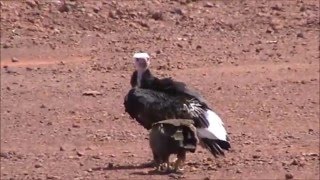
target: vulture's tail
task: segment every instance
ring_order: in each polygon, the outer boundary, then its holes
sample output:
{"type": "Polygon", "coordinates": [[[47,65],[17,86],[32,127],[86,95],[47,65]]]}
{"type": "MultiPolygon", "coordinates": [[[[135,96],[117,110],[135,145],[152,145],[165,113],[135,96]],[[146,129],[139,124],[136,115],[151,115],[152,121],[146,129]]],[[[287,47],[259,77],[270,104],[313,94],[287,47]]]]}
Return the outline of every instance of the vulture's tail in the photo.
{"type": "Polygon", "coordinates": [[[216,140],[206,138],[202,138],[204,139],[201,139],[205,148],[206,148],[216,157],[220,156],[224,156],[225,155],[223,150],[229,150],[230,146],[231,147],[229,142],[228,141],[216,140]]]}
{"type": "Polygon", "coordinates": [[[224,154],[223,150],[229,150],[229,148],[231,148],[226,130],[222,121],[220,117],[215,113],[211,110],[206,110],[205,115],[206,119],[209,123],[208,127],[204,128],[198,128],[197,130],[199,138],[201,139],[205,148],[209,149],[212,154],[216,157],[220,155],[224,156],[224,154]]]}

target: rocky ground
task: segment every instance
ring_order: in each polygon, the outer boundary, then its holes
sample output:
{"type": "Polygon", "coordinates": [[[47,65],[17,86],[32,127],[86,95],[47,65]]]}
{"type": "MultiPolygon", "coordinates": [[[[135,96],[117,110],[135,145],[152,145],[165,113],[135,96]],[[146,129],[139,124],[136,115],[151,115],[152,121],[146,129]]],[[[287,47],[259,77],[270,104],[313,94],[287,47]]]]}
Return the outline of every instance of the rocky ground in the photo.
{"type": "Polygon", "coordinates": [[[1,179],[242,179],[319,179],[319,4],[318,0],[272,0],[207,0],[132,0],[114,1],[106,0],[94,1],[76,0],[63,2],[59,0],[28,0],[24,1],[1,1],[1,179]],[[144,167],[143,163],[150,162],[152,156],[148,144],[148,133],[124,112],[123,99],[130,87],[129,80],[133,69],[132,54],[142,49],[152,55],[152,71],[159,77],[171,76],[186,83],[197,90],[209,101],[211,106],[223,119],[231,138],[232,150],[223,158],[216,159],[200,146],[196,153],[188,155],[184,174],[154,174],[151,168],[144,167]]]}

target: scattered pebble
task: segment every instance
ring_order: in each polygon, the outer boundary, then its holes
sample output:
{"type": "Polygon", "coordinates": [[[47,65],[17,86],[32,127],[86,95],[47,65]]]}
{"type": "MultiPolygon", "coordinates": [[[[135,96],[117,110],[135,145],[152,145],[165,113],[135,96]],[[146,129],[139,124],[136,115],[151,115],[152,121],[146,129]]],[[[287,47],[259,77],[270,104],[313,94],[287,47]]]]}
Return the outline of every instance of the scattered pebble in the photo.
{"type": "Polygon", "coordinates": [[[49,175],[48,174],[46,178],[52,180],[60,180],[62,178],[58,176],[49,175]]]}
{"type": "Polygon", "coordinates": [[[297,34],[297,37],[300,38],[304,38],[304,34],[300,32],[300,33],[297,34]]]}
{"type": "Polygon", "coordinates": [[[210,7],[208,8],[214,7],[214,4],[210,2],[206,2],[204,6],[205,7],[210,7]]]}
{"type": "Polygon", "coordinates": [[[32,8],[36,7],[37,6],[37,2],[34,0],[26,0],[26,4],[30,6],[32,8]]]}
{"type": "Polygon", "coordinates": [[[293,179],[294,176],[290,173],[288,173],[285,175],[285,179],[289,180],[287,179],[293,179]]]}
{"type": "Polygon", "coordinates": [[[253,155],[252,157],[255,159],[257,159],[261,157],[260,155],[253,155]]]}
{"type": "Polygon", "coordinates": [[[12,57],[11,60],[13,62],[19,62],[19,61],[16,57],[12,57]]]}
{"type": "Polygon", "coordinates": [[[172,12],[176,14],[183,15],[185,15],[185,11],[179,8],[174,8],[172,12]]]}
{"type": "Polygon", "coordinates": [[[243,172],[239,169],[237,169],[236,172],[237,173],[239,174],[243,172]]]}
{"type": "Polygon", "coordinates": [[[153,12],[151,16],[152,18],[153,19],[158,21],[159,20],[163,20],[164,19],[163,12],[159,11],[157,12],[153,12]]]}
{"type": "Polygon", "coordinates": [[[112,163],[108,163],[108,164],[107,168],[112,169],[114,166],[114,164],[112,163]]]}
{"type": "Polygon", "coordinates": [[[80,128],[80,125],[78,124],[73,124],[72,127],[75,128],[80,128]]]}
{"type": "Polygon", "coordinates": [[[291,164],[292,165],[298,165],[299,164],[298,160],[294,159],[291,164]]]}
{"type": "Polygon", "coordinates": [[[13,46],[11,44],[7,43],[3,43],[3,47],[4,49],[11,48],[13,46]]]}
{"type": "Polygon", "coordinates": [[[98,91],[88,90],[89,91],[84,91],[83,94],[85,96],[91,96],[95,97],[99,95],[102,95],[102,93],[98,91]]]}
{"type": "Polygon", "coordinates": [[[80,151],[76,151],[76,154],[81,157],[82,155],[83,157],[84,153],[80,151]]]}
{"type": "Polygon", "coordinates": [[[40,168],[44,166],[43,165],[39,163],[37,165],[36,163],[34,167],[36,168],[40,168]]]}

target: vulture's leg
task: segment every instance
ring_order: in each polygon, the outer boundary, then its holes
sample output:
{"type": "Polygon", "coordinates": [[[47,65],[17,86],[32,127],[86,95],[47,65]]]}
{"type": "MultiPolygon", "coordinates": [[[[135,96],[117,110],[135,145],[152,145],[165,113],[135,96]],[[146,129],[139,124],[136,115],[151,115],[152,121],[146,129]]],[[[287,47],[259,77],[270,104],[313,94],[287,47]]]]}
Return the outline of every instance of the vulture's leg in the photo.
{"type": "Polygon", "coordinates": [[[177,160],[175,162],[174,167],[175,171],[181,171],[183,170],[183,166],[186,159],[186,152],[185,150],[181,150],[177,155],[177,160]]]}
{"type": "Polygon", "coordinates": [[[161,156],[157,156],[157,160],[158,159],[156,163],[157,164],[156,167],[157,171],[162,172],[164,168],[165,164],[164,163],[164,158],[161,156]]]}
{"type": "Polygon", "coordinates": [[[161,170],[161,171],[166,172],[168,172],[170,170],[169,157],[171,155],[165,155],[164,157],[163,155],[161,166],[160,164],[161,170]]]}
{"type": "Polygon", "coordinates": [[[153,154],[153,161],[154,165],[159,172],[160,169],[161,161],[159,157],[154,153],[153,154]]]}

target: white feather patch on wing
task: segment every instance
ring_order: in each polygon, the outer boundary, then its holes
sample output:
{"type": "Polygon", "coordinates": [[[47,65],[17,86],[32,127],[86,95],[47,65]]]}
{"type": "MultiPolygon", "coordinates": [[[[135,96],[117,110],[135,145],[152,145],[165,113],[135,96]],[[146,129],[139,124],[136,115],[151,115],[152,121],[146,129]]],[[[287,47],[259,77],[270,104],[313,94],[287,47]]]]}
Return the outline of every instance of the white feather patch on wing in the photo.
{"type": "Polygon", "coordinates": [[[199,114],[201,114],[205,111],[201,108],[201,104],[200,104],[197,102],[192,102],[192,100],[191,100],[188,105],[184,104],[184,110],[185,108],[188,112],[189,113],[193,116],[195,117],[199,117],[199,114]]]}
{"type": "Polygon", "coordinates": [[[197,129],[198,134],[201,138],[216,139],[227,141],[227,133],[226,131],[223,123],[219,116],[217,114],[210,110],[208,110],[205,112],[205,116],[209,122],[209,127],[207,128],[203,128],[197,129]]]}

